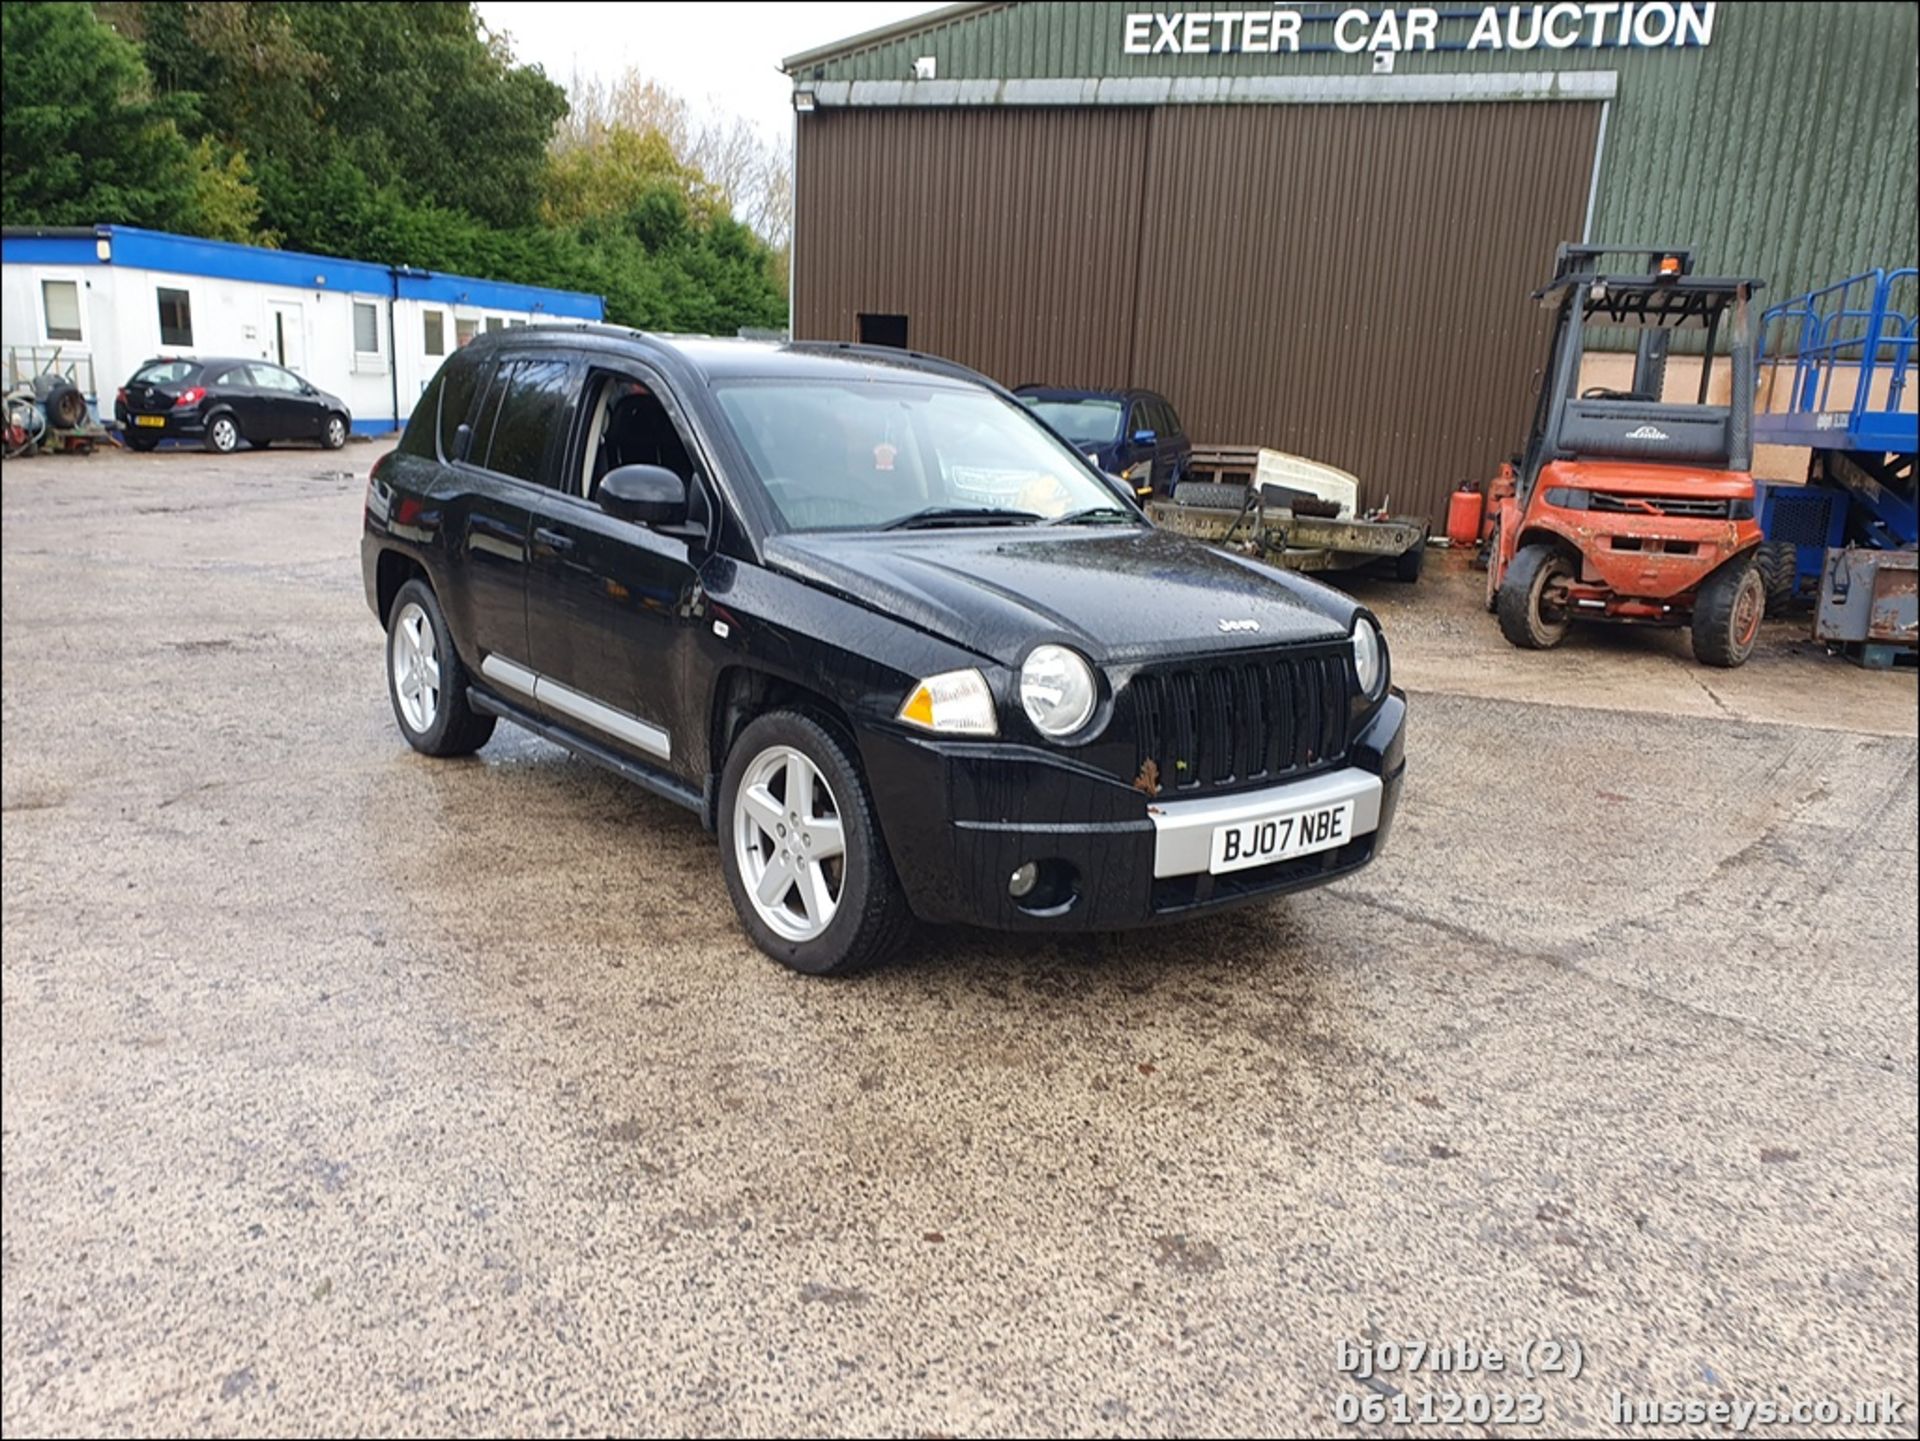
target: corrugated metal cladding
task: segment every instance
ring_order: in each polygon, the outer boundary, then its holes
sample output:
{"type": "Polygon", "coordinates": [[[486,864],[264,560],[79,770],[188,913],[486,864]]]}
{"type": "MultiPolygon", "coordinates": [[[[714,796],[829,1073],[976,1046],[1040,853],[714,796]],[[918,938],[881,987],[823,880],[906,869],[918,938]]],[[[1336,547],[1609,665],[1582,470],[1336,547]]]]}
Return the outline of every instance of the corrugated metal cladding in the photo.
{"type": "Polygon", "coordinates": [[[1557,241],[1577,232],[1586,204],[1601,106],[1565,103],[1356,106],[1172,106],[1157,108],[822,110],[802,118],[797,175],[795,334],[855,339],[859,312],[906,315],[911,347],[954,357],[1010,384],[1144,385],[1167,394],[1201,442],[1279,446],[1353,470],[1367,502],[1442,519],[1448,491],[1465,479],[1481,480],[1519,443],[1545,341],[1545,314],[1526,301],[1557,241]]]}
{"type": "Polygon", "coordinates": [[[1091,386],[1127,383],[1129,314],[1135,290],[1145,140],[1152,111],[987,109],[963,114],[942,109],[820,112],[804,117],[796,165],[796,235],[806,238],[794,248],[795,335],[855,340],[861,312],[906,315],[910,347],[959,359],[1009,384],[1073,375],[1091,386]]]}
{"type": "MultiPolygon", "coordinates": [[[[1601,240],[1693,244],[1708,269],[1764,277],[1773,295],[1788,295],[1879,264],[1911,264],[1920,247],[1916,152],[1920,150],[1920,7],[1906,3],[1788,3],[1784,0],[1720,0],[1710,46],[1684,49],[1448,50],[1397,55],[1396,75],[1603,70],[1617,72],[1593,232],[1601,240]]],[[[1336,53],[1129,56],[1122,52],[1127,13],[1202,8],[1154,0],[1050,2],[982,6],[921,31],[832,56],[795,72],[796,80],[906,79],[917,56],[934,56],[940,79],[1161,75],[1364,75],[1369,57],[1336,53]]],[[[1439,43],[1462,42],[1481,6],[1443,4],[1439,43]]],[[[1302,41],[1325,42],[1330,32],[1311,17],[1336,15],[1346,4],[1295,4],[1308,19],[1302,41]]]]}

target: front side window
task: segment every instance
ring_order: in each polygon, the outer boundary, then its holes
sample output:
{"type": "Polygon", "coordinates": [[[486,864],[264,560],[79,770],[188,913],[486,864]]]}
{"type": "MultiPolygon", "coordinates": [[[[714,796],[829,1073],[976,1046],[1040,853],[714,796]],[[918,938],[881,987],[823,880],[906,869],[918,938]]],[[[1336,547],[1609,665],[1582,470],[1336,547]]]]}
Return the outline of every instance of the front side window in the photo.
{"type": "Polygon", "coordinates": [[[571,365],[564,360],[513,360],[502,367],[501,398],[493,426],[485,468],[507,476],[540,483],[550,482],[544,463],[552,438],[565,424],[571,398],[569,384],[571,365]]]}
{"type": "Polygon", "coordinates": [[[861,379],[857,381],[748,381],[716,386],[715,394],[785,530],[879,529],[934,509],[980,510],[988,523],[996,513],[1011,519],[1057,519],[1079,511],[1112,508],[1114,498],[1081,457],[1032,420],[1024,407],[971,387],[861,379]]]}
{"type": "Polygon", "coordinates": [[[157,289],[158,314],[162,344],[190,347],[194,344],[189,291],[162,287],[157,289]]]}
{"type": "Polygon", "coordinates": [[[379,318],[377,306],[369,303],[355,302],[353,308],[354,347],[357,353],[368,355],[378,354],[380,350],[379,337],[379,318]]]}
{"type": "Polygon", "coordinates": [[[428,310],[423,312],[423,337],[425,354],[432,356],[442,356],[445,352],[445,340],[444,313],[438,310],[428,310]]]}
{"type": "Polygon", "coordinates": [[[41,282],[46,338],[51,341],[78,341],[83,340],[78,281],[48,279],[41,282]]]}
{"type": "Polygon", "coordinates": [[[1118,437],[1123,406],[1116,400],[1092,398],[1080,399],[1044,399],[1023,396],[1023,402],[1039,417],[1071,441],[1084,445],[1107,445],[1118,437]]]}

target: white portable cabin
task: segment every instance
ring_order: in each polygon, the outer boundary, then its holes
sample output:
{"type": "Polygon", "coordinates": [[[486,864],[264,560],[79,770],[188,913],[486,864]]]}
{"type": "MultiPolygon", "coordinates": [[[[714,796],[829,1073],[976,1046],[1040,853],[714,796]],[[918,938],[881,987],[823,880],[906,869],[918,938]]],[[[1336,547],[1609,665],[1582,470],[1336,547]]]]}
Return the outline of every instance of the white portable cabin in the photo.
{"type": "Polygon", "coordinates": [[[557,319],[602,320],[605,302],[596,295],[207,240],[117,225],[84,228],[9,228],[0,233],[0,337],[9,388],[50,368],[66,375],[84,392],[99,418],[112,423],[114,394],[143,362],[160,355],[257,357],[281,364],[348,402],[355,432],[382,435],[399,427],[447,354],[480,332],[557,319]]]}

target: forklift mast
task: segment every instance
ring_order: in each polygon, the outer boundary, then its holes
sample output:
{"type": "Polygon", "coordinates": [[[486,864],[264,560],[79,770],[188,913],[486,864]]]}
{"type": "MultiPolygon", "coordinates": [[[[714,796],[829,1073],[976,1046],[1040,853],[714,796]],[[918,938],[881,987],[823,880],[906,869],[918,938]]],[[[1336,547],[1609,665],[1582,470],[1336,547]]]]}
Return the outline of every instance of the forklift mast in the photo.
{"type": "Polygon", "coordinates": [[[1690,248],[1562,243],[1556,252],[1552,278],[1532,295],[1555,312],[1546,368],[1517,479],[1518,498],[1524,508],[1545,465],[1558,458],[1640,459],[1654,464],[1683,462],[1740,472],[1751,469],[1754,369],[1748,310],[1757,280],[1697,276],[1690,248]],[[1638,328],[1631,391],[1594,397],[1579,394],[1586,326],[1591,322],[1638,328]],[[1704,327],[1705,349],[1698,392],[1691,404],[1665,402],[1663,396],[1672,332],[1683,324],[1704,327]],[[1708,406],[1709,381],[1723,316],[1729,307],[1734,313],[1729,359],[1733,373],[1729,406],[1708,406]]]}

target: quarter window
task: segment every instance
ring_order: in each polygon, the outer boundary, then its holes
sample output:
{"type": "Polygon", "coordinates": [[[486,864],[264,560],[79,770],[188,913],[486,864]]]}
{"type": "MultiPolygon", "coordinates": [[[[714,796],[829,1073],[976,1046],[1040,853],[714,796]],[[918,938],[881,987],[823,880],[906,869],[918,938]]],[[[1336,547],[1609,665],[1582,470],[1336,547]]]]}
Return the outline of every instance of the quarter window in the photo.
{"type": "Polygon", "coordinates": [[[161,344],[190,347],[194,345],[189,292],[185,290],[160,287],[157,292],[161,344]]]}
{"type": "Polygon", "coordinates": [[[504,365],[505,386],[485,465],[491,471],[525,480],[548,484],[551,479],[544,464],[552,437],[564,424],[569,397],[570,364],[560,360],[520,360],[504,365]]]}
{"type": "MultiPolygon", "coordinates": [[[[456,450],[456,432],[461,425],[468,423],[473,412],[475,399],[488,373],[488,367],[467,359],[452,361],[445,367],[440,399],[439,428],[441,454],[448,459],[461,459],[456,450]]],[[[476,458],[484,458],[484,447],[470,453],[476,458]]]]}
{"type": "Polygon", "coordinates": [[[41,283],[46,335],[49,340],[79,341],[83,339],[78,282],[70,280],[48,280],[41,283]]]}
{"type": "Polygon", "coordinates": [[[353,308],[354,346],[357,354],[376,355],[380,352],[378,308],[373,304],[355,301],[353,308]]]}
{"type": "Polygon", "coordinates": [[[438,310],[428,310],[423,313],[424,348],[427,355],[434,356],[442,356],[445,352],[444,313],[438,310]]]}

